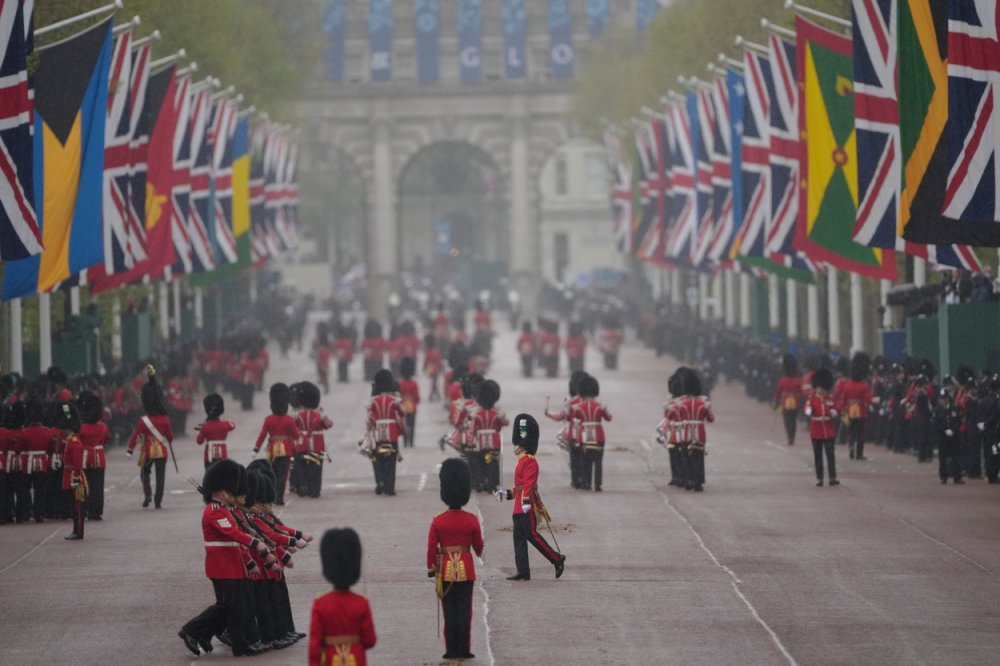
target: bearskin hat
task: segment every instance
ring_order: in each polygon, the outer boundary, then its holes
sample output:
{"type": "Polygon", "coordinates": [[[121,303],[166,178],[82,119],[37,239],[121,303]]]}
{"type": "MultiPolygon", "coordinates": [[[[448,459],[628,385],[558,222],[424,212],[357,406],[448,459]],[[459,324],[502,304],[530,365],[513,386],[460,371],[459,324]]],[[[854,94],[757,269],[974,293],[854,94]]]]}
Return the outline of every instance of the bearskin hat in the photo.
{"type": "Polygon", "coordinates": [[[216,393],[210,393],[204,397],[203,404],[206,415],[208,419],[218,419],[224,412],[224,400],[222,396],[216,393]]]}
{"type": "Polygon", "coordinates": [[[254,472],[247,471],[245,475],[246,481],[245,506],[249,507],[255,505],[259,500],[259,491],[261,475],[254,472]]]}
{"type": "Polygon", "coordinates": [[[467,399],[473,399],[477,394],[479,387],[483,381],[483,377],[478,373],[467,373],[462,379],[461,385],[463,397],[467,399]]]}
{"type": "Polygon", "coordinates": [[[499,400],[501,391],[498,382],[491,380],[484,380],[478,387],[476,398],[477,403],[485,409],[490,409],[494,407],[499,400]]]}
{"type": "Polygon", "coordinates": [[[850,371],[850,363],[849,359],[845,356],[839,356],[836,361],[834,365],[835,370],[837,374],[845,376],[849,375],[850,371]]]}
{"type": "Polygon", "coordinates": [[[372,383],[372,396],[387,393],[392,393],[395,389],[396,383],[392,373],[388,369],[382,368],[375,373],[372,383]]]}
{"type": "Polygon", "coordinates": [[[302,408],[301,393],[301,388],[302,382],[297,382],[289,385],[289,405],[291,409],[298,410],[302,408]]]}
{"type": "Polygon", "coordinates": [[[301,382],[298,386],[298,395],[300,404],[303,408],[313,410],[318,409],[321,398],[321,393],[319,387],[311,382],[301,382]]]}
{"type": "Polygon", "coordinates": [[[522,332],[528,334],[532,333],[532,325],[530,321],[524,321],[522,324],[522,332]]]}
{"type": "Polygon", "coordinates": [[[248,480],[248,474],[246,469],[241,463],[239,466],[239,474],[238,489],[235,495],[238,496],[245,496],[249,493],[248,480]]]}
{"type": "Polygon", "coordinates": [[[584,327],[583,323],[578,321],[574,321],[569,324],[568,328],[568,332],[569,336],[574,337],[578,337],[582,336],[584,331],[584,327]]]}
{"type": "Polygon", "coordinates": [[[382,333],[382,327],[380,323],[373,319],[368,319],[364,325],[364,338],[371,339],[381,337],[382,333]]]}
{"type": "Polygon", "coordinates": [[[256,503],[261,504],[269,504],[274,502],[276,498],[275,484],[273,474],[269,475],[262,470],[253,470],[254,475],[258,478],[258,485],[256,497],[256,503]]]}
{"type": "Polygon", "coordinates": [[[933,378],[936,374],[936,370],[934,364],[929,360],[925,359],[921,359],[919,365],[919,369],[920,373],[926,375],[929,380],[933,378]]]}
{"type": "Polygon", "coordinates": [[[568,391],[570,397],[576,397],[579,393],[579,381],[588,374],[582,370],[576,370],[571,373],[569,380],[568,391]]]}
{"type": "Polygon", "coordinates": [[[453,457],[447,459],[442,463],[439,474],[440,490],[441,501],[451,509],[458,509],[467,504],[471,494],[471,473],[468,463],[462,458],[453,457]]]}
{"type": "Polygon", "coordinates": [[[967,387],[971,383],[975,383],[976,378],[974,370],[969,365],[962,365],[957,370],[955,376],[956,381],[960,386],[967,387]]]}
{"type": "Polygon", "coordinates": [[[290,399],[290,390],[287,384],[281,383],[276,383],[271,385],[269,392],[270,406],[272,413],[276,415],[285,415],[288,411],[290,399]]]}
{"type": "Polygon", "coordinates": [[[539,426],[537,421],[530,414],[522,413],[517,415],[513,421],[512,443],[516,446],[519,446],[532,455],[536,453],[538,448],[539,432],[539,426]]]}
{"type": "Polygon", "coordinates": [[[461,342],[455,342],[450,345],[448,352],[448,361],[449,367],[454,371],[460,370],[465,371],[468,367],[468,351],[465,344],[461,342]]]}
{"type": "Polygon", "coordinates": [[[62,385],[68,382],[68,378],[65,372],[60,368],[56,366],[51,366],[46,372],[46,376],[50,383],[54,385],[62,385]]]}
{"type": "Polygon", "coordinates": [[[405,357],[401,359],[399,368],[401,377],[405,379],[411,379],[414,375],[416,371],[416,360],[412,357],[405,357]]]}
{"type": "Polygon", "coordinates": [[[29,424],[42,423],[45,418],[45,410],[44,405],[40,399],[36,396],[32,395],[25,402],[24,413],[25,423],[29,424]]]}
{"type": "Polygon", "coordinates": [[[869,374],[871,366],[871,358],[866,352],[856,352],[850,362],[850,371],[849,375],[851,380],[857,382],[863,381],[869,374]]]}
{"type": "Polygon", "coordinates": [[[702,384],[700,376],[697,371],[691,368],[686,368],[682,376],[682,387],[683,395],[690,396],[702,396],[702,384]]]}
{"type": "Polygon", "coordinates": [[[10,430],[16,430],[22,428],[25,423],[25,402],[18,401],[14,403],[5,403],[0,410],[0,422],[2,426],[10,430]]]}
{"type": "Polygon", "coordinates": [[[90,391],[83,391],[78,398],[78,403],[82,422],[91,424],[100,422],[103,412],[103,404],[99,396],[90,391]]]}
{"type": "Polygon", "coordinates": [[[273,481],[276,477],[271,464],[266,458],[257,458],[249,463],[247,467],[248,471],[252,471],[257,472],[269,478],[273,481]]]}
{"type": "Polygon", "coordinates": [[[599,396],[599,381],[589,374],[580,379],[577,388],[579,396],[589,398],[595,398],[599,396]]]}
{"type": "Polygon", "coordinates": [[[680,397],[683,393],[683,379],[679,369],[669,377],[667,386],[669,394],[673,398],[680,397]]]}
{"type": "Polygon", "coordinates": [[[53,426],[61,430],[75,432],[79,432],[81,424],[79,409],[71,402],[64,402],[57,406],[54,412],[53,426]]]}
{"type": "Polygon", "coordinates": [[[873,360],[873,366],[875,370],[878,374],[884,374],[889,370],[891,365],[889,361],[886,357],[881,355],[877,355],[873,360]]]}
{"type": "Polygon", "coordinates": [[[813,373],[811,381],[813,388],[821,388],[828,391],[832,389],[834,384],[834,378],[832,372],[827,368],[819,368],[813,373]]]}
{"type": "Polygon", "coordinates": [[[140,394],[141,401],[143,408],[147,415],[165,415],[166,411],[162,389],[156,379],[154,371],[151,366],[147,366],[147,382],[142,386],[140,394]]]}
{"type": "Polygon", "coordinates": [[[202,492],[206,503],[210,501],[213,493],[224,491],[235,497],[239,489],[241,467],[236,461],[229,459],[223,459],[212,463],[205,471],[201,485],[202,492]]]}
{"type": "Polygon", "coordinates": [[[346,590],[356,583],[360,577],[362,554],[362,547],[357,533],[350,528],[329,529],[323,536],[320,543],[321,564],[324,576],[337,590],[346,590]]]}
{"type": "Polygon", "coordinates": [[[430,349],[435,349],[437,345],[436,336],[432,333],[427,333],[423,339],[423,345],[425,350],[430,349]]]}
{"type": "Polygon", "coordinates": [[[783,357],[782,362],[783,372],[785,376],[789,376],[793,377],[799,374],[797,361],[795,355],[787,354],[783,357]]]}

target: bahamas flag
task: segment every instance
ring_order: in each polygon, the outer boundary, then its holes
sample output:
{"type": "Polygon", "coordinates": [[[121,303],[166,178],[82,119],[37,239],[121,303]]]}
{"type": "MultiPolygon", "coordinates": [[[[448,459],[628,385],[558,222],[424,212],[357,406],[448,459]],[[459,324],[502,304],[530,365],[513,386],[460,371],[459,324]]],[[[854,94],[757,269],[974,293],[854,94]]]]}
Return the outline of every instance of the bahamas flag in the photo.
{"type": "Polygon", "coordinates": [[[104,167],[105,120],[111,52],[111,18],[92,28],[41,51],[31,83],[35,91],[34,160],[35,207],[45,249],[40,255],[6,264],[2,299],[7,300],[49,290],[92,265],[103,262],[102,194],[104,167]]]}
{"type": "Polygon", "coordinates": [[[873,278],[894,279],[897,272],[893,251],[867,247],[853,240],[858,198],[857,140],[855,131],[852,46],[851,40],[829,31],[799,17],[796,22],[797,40],[797,73],[801,99],[799,114],[801,173],[799,217],[796,227],[795,247],[810,259],[873,278]]]}

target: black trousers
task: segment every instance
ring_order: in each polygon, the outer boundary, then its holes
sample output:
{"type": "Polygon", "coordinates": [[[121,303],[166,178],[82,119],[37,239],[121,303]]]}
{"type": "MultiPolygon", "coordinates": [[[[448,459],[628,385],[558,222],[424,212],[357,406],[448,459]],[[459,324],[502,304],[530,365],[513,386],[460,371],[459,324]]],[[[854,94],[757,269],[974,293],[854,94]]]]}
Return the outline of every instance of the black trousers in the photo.
{"type": "Polygon", "coordinates": [[[390,454],[376,454],[374,462],[374,467],[376,486],[376,491],[387,494],[395,494],[395,486],[397,457],[395,453],[390,454]]]}
{"type": "Polygon", "coordinates": [[[689,470],[690,466],[688,453],[687,444],[676,444],[673,450],[676,462],[677,481],[676,485],[680,487],[693,487],[693,482],[690,477],[689,470]]]}
{"type": "Polygon", "coordinates": [[[469,465],[473,491],[480,492],[483,490],[483,475],[482,468],[483,460],[481,454],[477,451],[471,451],[464,454],[463,457],[469,465]]]}
{"type": "Polygon", "coordinates": [[[268,590],[271,581],[262,580],[249,582],[253,595],[255,612],[260,640],[265,643],[270,643],[280,637],[275,626],[275,613],[268,590]]]}
{"type": "Polygon", "coordinates": [[[236,579],[211,579],[216,599],[215,603],[187,622],[181,630],[201,642],[208,642],[215,636],[227,632],[235,653],[246,650],[250,643],[245,633],[246,618],[250,611],[245,605],[244,581],[236,579]]]}
{"type": "Polygon", "coordinates": [[[349,363],[345,360],[338,360],[337,368],[338,370],[338,383],[347,383],[349,380],[348,373],[349,367],[349,363]]]}
{"type": "Polygon", "coordinates": [[[599,447],[583,447],[582,460],[582,487],[590,489],[593,481],[594,490],[600,490],[602,485],[603,450],[603,446],[599,447]]]}
{"type": "Polygon", "coordinates": [[[142,466],[140,474],[144,496],[148,500],[152,497],[157,508],[161,505],[164,492],[165,474],[167,461],[165,457],[148,461],[142,466]],[[156,488],[154,497],[151,485],[151,472],[155,466],[155,474],[156,488]]]}
{"type": "Polygon", "coordinates": [[[618,360],[618,356],[617,352],[603,352],[604,365],[604,369],[613,370],[617,369],[618,360]]]}
{"type": "Polygon", "coordinates": [[[471,653],[471,645],[470,641],[472,614],[472,600],[475,581],[444,582],[445,595],[442,600],[442,606],[444,617],[444,634],[446,649],[446,653],[452,656],[458,656],[471,653]]]}
{"type": "Polygon", "coordinates": [[[865,440],[866,420],[858,418],[849,420],[849,438],[850,454],[852,458],[859,458],[863,457],[865,440]]]}
{"type": "MultiPolygon", "coordinates": [[[[75,499],[74,495],[72,503],[71,514],[73,522],[73,533],[81,537],[84,537],[85,514],[84,501],[75,499]]],[[[68,491],[73,493],[74,491],[68,491]]]]}
{"type": "Polygon", "coordinates": [[[289,594],[286,580],[282,576],[282,579],[274,582],[278,602],[276,607],[278,612],[283,618],[283,623],[287,628],[287,632],[295,632],[295,627],[291,607],[289,594]]]}
{"type": "Polygon", "coordinates": [[[287,488],[291,492],[293,492],[301,496],[305,493],[302,484],[302,475],[304,464],[302,454],[296,454],[291,459],[291,463],[287,488]]]}
{"type": "Polygon", "coordinates": [[[32,517],[37,520],[42,519],[46,503],[47,483],[47,472],[35,472],[30,474],[18,474],[21,478],[16,507],[17,521],[25,521],[32,517]]]}
{"type": "Polygon", "coordinates": [[[521,355],[521,360],[522,376],[526,378],[531,378],[533,374],[534,362],[534,357],[529,355],[521,355]]]}
{"type": "Polygon", "coordinates": [[[938,441],[939,467],[939,478],[943,481],[950,477],[956,480],[962,479],[962,470],[958,456],[960,444],[960,439],[957,437],[951,437],[941,436],[938,441]]]}
{"type": "Polygon", "coordinates": [[[530,573],[527,544],[531,543],[548,561],[554,565],[560,561],[560,556],[537,531],[535,515],[532,509],[527,514],[517,513],[513,515],[513,542],[516,568],[518,574],[526,575],[530,573]]]}
{"type": "Polygon", "coordinates": [[[86,512],[88,517],[92,519],[102,517],[103,513],[105,497],[105,468],[88,468],[86,471],[89,489],[89,495],[86,502],[86,512]]]}
{"type": "Polygon", "coordinates": [[[550,356],[543,359],[546,371],[546,376],[549,378],[554,378],[558,376],[558,356],[550,356]]]}
{"type": "Polygon", "coordinates": [[[53,518],[62,520],[72,518],[72,499],[70,491],[62,488],[63,471],[60,469],[48,471],[46,481],[47,487],[45,494],[47,501],[44,508],[43,515],[48,518],[53,518]]]}
{"type": "Polygon", "coordinates": [[[975,478],[981,477],[983,473],[982,458],[983,447],[982,442],[984,438],[976,423],[969,423],[964,442],[965,449],[965,453],[961,456],[964,469],[969,476],[975,478]]]}
{"type": "Polygon", "coordinates": [[[689,446],[685,462],[688,483],[695,488],[699,488],[703,486],[705,482],[705,467],[704,460],[705,458],[704,451],[700,449],[696,450],[689,446]]]}
{"type": "Polygon", "coordinates": [[[241,409],[244,411],[249,411],[253,410],[253,400],[255,391],[255,387],[253,384],[240,382],[236,387],[236,391],[241,403],[241,409]]]}
{"type": "Polygon", "coordinates": [[[319,463],[306,462],[302,456],[296,456],[296,467],[299,468],[298,479],[298,494],[301,496],[314,497],[319,497],[322,485],[322,480],[323,460],[321,459],[319,463]]]}
{"type": "Polygon", "coordinates": [[[485,452],[480,453],[482,474],[482,488],[486,493],[498,488],[500,484],[499,473],[499,452],[485,452]],[[487,457],[491,459],[487,462],[487,457]]]}
{"type": "Polygon", "coordinates": [[[382,366],[381,360],[369,360],[365,359],[363,364],[364,368],[365,380],[370,381],[373,379],[374,375],[382,366]]]}
{"type": "Polygon", "coordinates": [[[823,456],[825,452],[830,480],[835,480],[837,476],[834,444],[835,440],[831,437],[830,439],[812,440],[814,455],[814,462],[817,479],[821,481],[824,479],[824,469],[823,456]]]}
{"type": "Polygon", "coordinates": [[[571,476],[571,484],[573,488],[581,488],[585,486],[583,479],[583,452],[580,446],[571,442],[569,450],[569,461],[571,476]]]}
{"type": "Polygon", "coordinates": [[[680,480],[679,467],[679,453],[676,446],[668,446],[668,453],[670,469],[670,485],[678,485],[680,480]]]}
{"type": "Polygon", "coordinates": [[[0,524],[5,524],[13,520],[13,492],[11,475],[9,475],[4,471],[0,471],[0,524]]]}
{"type": "Polygon", "coordinates": [[[287,486],[290,466],[290,458],[287,456],[275,457],[271,462],[275,477],[276,489],[276,504],[280,505],[284,504],[285,491],[287,486]]]}
{"type": "Polygon", "coordinates": [[[784,409],[782,415],[788,444],[793,444],[795,440],[799,410],[797,409],[784,409]]]}
{"type": "Polygon", "coordinates": [[[406,414],[406,430],[404,434],[404,447],[413,447],[414,443],[414,433],[415,429],[416,411],[406,414]]]}
{"type": "Polygon", "coordinates": [[[997,483],[1000,479],[1000,455],[994,454],[994,448],[997,444],[992,437],[983,437],[984,463],[984,469],[987,479],[992,483],[997,483]]]}

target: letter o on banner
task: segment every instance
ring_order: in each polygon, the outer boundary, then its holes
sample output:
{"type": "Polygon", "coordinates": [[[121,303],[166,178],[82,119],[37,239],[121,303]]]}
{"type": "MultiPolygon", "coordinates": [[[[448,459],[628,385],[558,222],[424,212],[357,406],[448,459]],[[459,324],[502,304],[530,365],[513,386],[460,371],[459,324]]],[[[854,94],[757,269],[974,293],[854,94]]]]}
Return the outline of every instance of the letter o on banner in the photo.
{"type": "Polygon", "coordinates": [[[562,43],[564,44],[557,44],[552,46],[551,53],[551,59],[554,64],[559,65],[567,65],[573,62],[574,58],[574,50],[571,45],[562,43]]]}

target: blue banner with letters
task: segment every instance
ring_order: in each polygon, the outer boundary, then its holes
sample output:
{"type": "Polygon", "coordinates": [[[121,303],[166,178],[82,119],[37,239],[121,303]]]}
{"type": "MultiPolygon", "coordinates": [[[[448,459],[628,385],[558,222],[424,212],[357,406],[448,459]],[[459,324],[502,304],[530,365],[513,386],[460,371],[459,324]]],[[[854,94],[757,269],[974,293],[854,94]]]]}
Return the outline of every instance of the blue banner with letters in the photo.
{"type": "Polygon", "coordinates": [[[550,58],[551,74],[553,78],[572,78],[574,71],[575,54],[573,46],[572,33],[572,13],[569,0],[548,0],[547,18],[550,41],[550,58]]]}
{"type": "Polygon", "coordinates": [[[587,18],[589,35],[593,38],[600,36],[608,24],[610,20],[609,4],[611,0],[587,0],[587,18]]]}
{"type": "Polygon", "coordinates": [[[327,0],[324,6],[322,28],[327,37],[327,46],[324,58],[326,80],[333,82],[340,83],[344,81],[344,48],[346,33],[346,0],[327,0]]]}
{"type": "Polygon", "coordinates": [[[742,146],[743,122],[745,103],[745,94],[744,75],[732,69],[727,69],[726,79],[729,101],[730,132],[731,140],[730,153],[732,181],[731,185],[733,225],[733,239],[739,234],[743,218],[742,169],[742,146]]]}
{"type": "Polygon", "coordinates": [[[644,32],[648,26],[656,17],[661,7],[658,0],[637,0],[636,7],[636,27],[639,32],[644,32]]]}
{"type": "Polygon", "coordinates": [[[393,0],[370,0],[368,21],[369,35],[369,60],[371,80],[377,82],[391,81],[392,69],[393,13],[393,0]]]}
{"type": "Polygon", "coordinates": [[[508,79],[521,79],[526,77],[526,17],[525,0],[503,0],[502,13],[504,32],[505,74],[508,79]]]}
{"type": "Polygon", "coordinates": [[[413,0],[416,43],[417,79],[423,83],[437,82],[439,76],[439,0],[413,0]]]}
{"type": "Polygon", "coordinates": [[[457,30],[459,41],[459,68],[460,80],[464,82],[479,81],[482,73],[481,62],[481,0],[459,0],[457,18],[457,30]]]}

